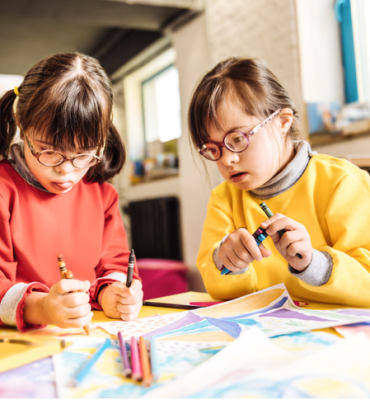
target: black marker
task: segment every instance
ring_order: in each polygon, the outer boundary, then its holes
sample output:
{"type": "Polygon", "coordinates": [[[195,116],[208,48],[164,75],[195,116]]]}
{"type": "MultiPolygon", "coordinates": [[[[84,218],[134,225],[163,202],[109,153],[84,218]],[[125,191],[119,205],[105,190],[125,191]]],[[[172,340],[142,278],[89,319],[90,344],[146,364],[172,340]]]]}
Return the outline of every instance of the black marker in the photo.
{"type": "Polygon", "coordinates": [[[134,262],[135,258],[134,255],[134,251],[132,248],[129,258],[127,274],[126,287],[130,287],[132,283],[134,267],[134,262]]]}

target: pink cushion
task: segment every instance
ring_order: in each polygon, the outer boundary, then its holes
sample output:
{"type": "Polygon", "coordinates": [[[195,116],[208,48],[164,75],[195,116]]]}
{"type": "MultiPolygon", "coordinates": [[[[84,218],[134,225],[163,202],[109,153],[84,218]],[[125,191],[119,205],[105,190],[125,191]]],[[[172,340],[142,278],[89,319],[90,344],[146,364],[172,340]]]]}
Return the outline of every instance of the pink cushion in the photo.
{"type": "Polygon", "coordinates": [[[142,280],[144,296],[144,300],[181,293],[188,291],[187,277],[186,276],[188,267],[183,262],[174,260],[162,259],[137,259],[137,265],[139,270],[139,274],[142,280]]]}

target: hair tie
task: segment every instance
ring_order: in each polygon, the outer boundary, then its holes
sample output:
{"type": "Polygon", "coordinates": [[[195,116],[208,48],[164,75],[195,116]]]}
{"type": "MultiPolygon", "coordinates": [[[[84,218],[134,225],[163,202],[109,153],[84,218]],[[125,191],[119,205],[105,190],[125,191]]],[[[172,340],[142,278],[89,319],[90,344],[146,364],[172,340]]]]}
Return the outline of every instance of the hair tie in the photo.
{"type": "Polygon", "coordinates": [[[14,92],[17,97],[19,97],[19,91],[17,86],[14,87],[14,92]]]}

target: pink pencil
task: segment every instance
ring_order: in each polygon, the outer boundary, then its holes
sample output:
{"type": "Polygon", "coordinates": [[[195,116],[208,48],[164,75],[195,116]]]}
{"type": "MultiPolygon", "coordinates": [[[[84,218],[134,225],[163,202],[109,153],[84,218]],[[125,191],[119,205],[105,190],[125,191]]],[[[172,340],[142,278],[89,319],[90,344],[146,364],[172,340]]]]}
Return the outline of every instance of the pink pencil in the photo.
{"type": "Polygon", "coordinates": [[[138,345],[135,337],[131,337],[131,359],[132,375],[132,379],[135,381],[141,381],[142,379],[142,371],[140,362],[140,358],[139,354],[138,345]]]}

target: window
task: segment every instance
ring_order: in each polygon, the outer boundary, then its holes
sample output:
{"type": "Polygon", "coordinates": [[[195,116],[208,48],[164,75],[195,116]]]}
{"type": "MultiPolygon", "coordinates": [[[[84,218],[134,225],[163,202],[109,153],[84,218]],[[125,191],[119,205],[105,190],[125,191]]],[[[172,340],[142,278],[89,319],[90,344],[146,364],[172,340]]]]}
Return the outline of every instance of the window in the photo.
{"type": "Polygon", "coordinates": [[[171,48],[158,56],[131,74],[124,78],[124,91],[126,115],[127,137],[128,156],[133,165],[133,177],[132,182],[155,179],[177,174],[178,169],[177,146],[177,140],[181,135],[180,99],[178,74],[175,64],[175,51],[171,48]]]}
{"type": "Polygon", "coordinates": [[[142,88],[144,119],[144,124],[145,138],[146,142],[152,142],[156,140],[163,142],[167,142],[171,140],[181,137],[181,128],[180,105],[178,72],[174,65],[170,66],[142,83],[142,88]]]}

